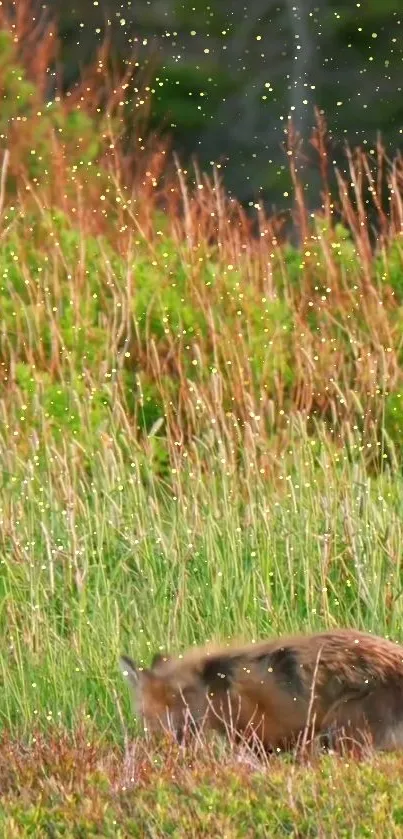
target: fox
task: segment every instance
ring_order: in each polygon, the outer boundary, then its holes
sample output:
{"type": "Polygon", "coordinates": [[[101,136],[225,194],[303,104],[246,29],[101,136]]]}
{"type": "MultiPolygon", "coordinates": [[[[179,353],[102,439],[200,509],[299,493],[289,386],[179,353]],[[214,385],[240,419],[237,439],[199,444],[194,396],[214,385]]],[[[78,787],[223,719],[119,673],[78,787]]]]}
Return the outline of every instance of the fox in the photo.
{"type": "Polygon", "coordinates": [[[121,670],[129,682],[136,712],[148,732],[169,732],[181,745],[203,730],[235,735],[236,739],[259,742],[266,753],[289,751],[296,747],[309,729],[322,739],[323,747],[333,748],[338,736],[361,745],[370,743],[375,750],[394,751],[403,747],[403,647],[390,640],[352,629],[338,629],[310,634],[284,637],[239,645],[194,647],[178,657],[160,653],[154,656],[150,667],[142,669],[127,655],[120,656],[121,670]]]}

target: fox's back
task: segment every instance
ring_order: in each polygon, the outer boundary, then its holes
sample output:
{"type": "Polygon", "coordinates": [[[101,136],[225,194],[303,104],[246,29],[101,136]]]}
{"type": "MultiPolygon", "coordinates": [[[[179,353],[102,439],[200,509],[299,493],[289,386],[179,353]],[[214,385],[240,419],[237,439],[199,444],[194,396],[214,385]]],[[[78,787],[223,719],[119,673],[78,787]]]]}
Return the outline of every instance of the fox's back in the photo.
{"type": "Polygon", "coordinates": [[[330,674],[338,674],[341,681],[345,679],[357,681],[367,677],[383,681],[391,676],[403,676],[403,646],[384,638],[360,631],[348,629],[338,629],[305,635],[292,635],[246,644],[233,644],[225,646],[208,646],[191,649],[179,659],[168,660],[164,666],[164,673],[196,671],[205,666],[206,661],[210,661],[212,670],[214,661],[225,663],[228,670],[250,673],[257,665],[260,673],[260,664],[271,657],[286,660],[291,673],[291,660],[310,680],[315,670],[318,686],[330,674]]]}

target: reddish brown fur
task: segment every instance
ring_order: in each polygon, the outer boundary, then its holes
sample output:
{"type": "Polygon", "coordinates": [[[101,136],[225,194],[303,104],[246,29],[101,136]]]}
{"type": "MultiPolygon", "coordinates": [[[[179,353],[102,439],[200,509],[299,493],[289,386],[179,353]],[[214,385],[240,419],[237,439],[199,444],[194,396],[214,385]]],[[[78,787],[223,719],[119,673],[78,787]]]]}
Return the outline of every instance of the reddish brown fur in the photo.
{"type": "Polygon", "coordinates": [[[218,648],[208,647],[192,649],[180,658],[157,659],[149,670],[139,671],[130,659],[122,659],[122,666],[130,679],[139,708],[147,728],[169,727],[180,737],[190,718],[197,725],[246,736],[255,735],[267,749],[284,749],[295,743],[310,723],[318,734],[343,731],[356,740],[368,736],[376,748],[387,749],[403,747],[403,648],[385,639],[352,630],[336,630],[305,636],[288,637],[237,647],[218,648]]]}

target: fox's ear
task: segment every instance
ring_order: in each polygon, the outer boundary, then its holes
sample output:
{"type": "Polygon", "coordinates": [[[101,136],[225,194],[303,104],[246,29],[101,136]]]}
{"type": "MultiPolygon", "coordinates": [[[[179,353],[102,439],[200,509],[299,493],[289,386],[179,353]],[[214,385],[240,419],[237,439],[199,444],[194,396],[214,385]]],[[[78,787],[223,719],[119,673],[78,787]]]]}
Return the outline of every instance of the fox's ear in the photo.
{"type": "Polygon", "coordinates": [[[138,669],[134,661],[128,656],[122,655],[119,660],[121,670],[124,677],[128,679],[130,683],[134,688],[138,688],[141,676],[143,672],[138,669]]]}
{"type": "Polygon", "coordinates": [[[151,668],[153,668],[157,665],[164,662],[168,661],[171,657],[166,653],[161,653],[157,652],[153,657],[151,664],[151,668]]]}

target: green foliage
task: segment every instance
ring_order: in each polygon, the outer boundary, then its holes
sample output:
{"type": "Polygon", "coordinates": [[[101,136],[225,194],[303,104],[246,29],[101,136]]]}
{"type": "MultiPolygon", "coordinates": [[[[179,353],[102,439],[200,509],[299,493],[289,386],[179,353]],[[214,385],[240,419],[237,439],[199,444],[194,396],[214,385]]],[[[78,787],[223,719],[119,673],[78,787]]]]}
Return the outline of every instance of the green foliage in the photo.
{"type": "Polygon", "coordinates": [[[195,338],[206,334],[206,323],[204,314],[197,306],[196,302],[192,297],[192,287],[185,268],[177,255],[175,244],[165,237],[158,249],[159,262],[155,264],[155,260],[142,258],[138,259],[133,267],[136,286],[132,304],[132,311],[143,335],[148,331],[154,337],[163,339],[167,333],[178,338],[185,334],[195,338]]]}
{"type": "Polygon", "coordinates": [[[296,285],[297,289],[301,282],[302,272],[303,267],[302,262],[302,256],[300,250],[290,245],[286,245],[284,249],[284,258],[286,277],[287,282],[293,287],[296,285]]]}
{"type": "MultiPolygon", "coordinates": [[[[13,153],[18,149],[21,160],[19,162],[24,166],[29,177],[35,182],[45,181],[50,178],[54,167],[54,139],[61,143],[72,174],[86,167],[95,166],[101,150],[101,120],[97,126],[95,121],[82,110],[67,111],[57,100],[45,103],[41,99],[35,85],[28,80],[25,69],[16,63],[14,42],[11,33],[0,31],[0,77],[2,104],[0,119],[0,137],[5,145],[12,149],[13,153]]],[[[7,187],[16,186],[16,180],[10,181],[7,187]]]]}
{"type": "Polygon", "coordinates": [[[354,272],[354,268],[359,273],[360,267],[359,256],[350,231],[340,223],[335,225],[334,232],[334,241],[332,244],[332,249],[335,261],[335,263],[343,267],[346,271],[346,273],[351,271],[354,272]]]}
{"type": "Polygon", "coordinates": [[[386,254],[380,255],[377,259],[377,270],[382,279],[383,284],[387,283],[393,290],[399,304],[403,304],[403,254],[401,244],[399,240],[394,240],[387,250],[386,254]]]}
{"type": "Polygon", "coordinates": [[[385,430],[397,448],[400,455],[403,454],[403,392],[399,391],[399,392],[388,394],[385,400],[384,417],[384,426],[385,430]]]}
{"type": "Polygon", "coordinates": [[[281,379],[287,388],[291,387],[294,380],[292,335],[294,327],[292,311],[285,301],[279,299],[272,301],[261,301],[260,306],[255,299],[248,300],[248,290],[246,290],[246,306],[248,329],[248,343],[251,355],[251,365],[256,377],[257,382],[264,381],[267,391],[272,392],[275,386],[275,381],[281,379]]]}
{"type": "Polygon", "coordinates": [[[222,97],[231,95],[237,88],[236,80],[227,73],[217,69],[185,66],[175,65],[159,69],[157,78],[154,83],[156,92],[153,98],[152,110],[153,119],[158,126],[163,126],[169,118],[168,125],[173,127],[180,126],[180,130],[195,131],[205,128],[206,120],[213,117],[222,101],[222,97]]]}
{"type": "Polygon", "coordinates": [[[44,420],[56,441],[67,440],[70,434],[74,437],[79,435],[82,442],[92,449],[96,443],[100,431],[108,425],[110,414],[110,392],[106,386],[88,391],[82,378],[77,376],[71,381],[54,381],[47,371],[38,372],[21,362],[16,365],[15,380],[24,403],[23,421],[32,429],[41,432],[44,420]],[[85,403],[85,412],[81,407],[85,403]]]}
{"type": "Polygon", "coordinates": [[[14,47],[11,33],[0,31],[0,75],[2,82],[2,106],[0,120],[1,135],[6,135],[10,123],[19,120],[32,114],[36,98],[36,89],[26,78],[25,70],[14,63],[14,47]]]}

